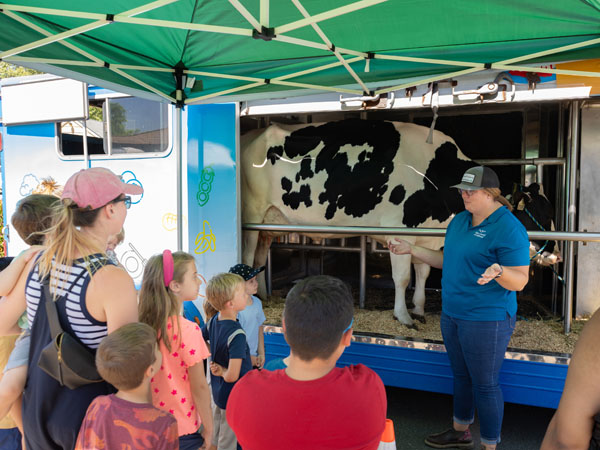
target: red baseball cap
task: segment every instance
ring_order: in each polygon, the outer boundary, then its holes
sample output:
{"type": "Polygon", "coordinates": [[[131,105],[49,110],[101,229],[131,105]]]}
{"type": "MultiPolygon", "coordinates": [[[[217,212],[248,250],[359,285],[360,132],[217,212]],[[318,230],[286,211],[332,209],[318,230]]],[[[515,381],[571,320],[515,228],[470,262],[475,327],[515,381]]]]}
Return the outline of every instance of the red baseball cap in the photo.
{"type": "Polygon", "coordinates": [[[108,169],[100,167],[92,168],[81,170],[70,177],[65,184],[61,199],[72,199],[80,208],[90,207],[95,209],[105,205],[123,194],[129,194],[138,195],[143,193],[143,188],[137,185],[124,183],[121,178],[108,169]]]}

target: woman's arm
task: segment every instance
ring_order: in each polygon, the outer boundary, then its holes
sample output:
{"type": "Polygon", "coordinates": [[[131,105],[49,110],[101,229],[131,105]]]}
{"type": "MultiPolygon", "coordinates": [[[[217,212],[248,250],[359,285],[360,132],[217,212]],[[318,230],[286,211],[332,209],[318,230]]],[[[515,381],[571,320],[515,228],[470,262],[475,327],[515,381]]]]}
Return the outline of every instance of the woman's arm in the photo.
{"type": "Polygon", "coordinates": [[[98,320],[107,322],[108,334],[124,325],[129,323],[138,321],[138,314],[137,295],[132,278],[123,269],[110,265],[104,267],[94,274],[90,283],[86,297],[86,304],[91,315],[98,320]]]}
{"type": "Polygon", "coordinates": [[[596,344],[600,341],[600,313],[597,311],[585,327],[577,343],[570,363],[563,393],[557,410],[549,425],[541,447],[542,450],[588,450],[594,424],[593,418],[596,413],[600,412],[600,385],[597,380],[600,372],[600,353],[596,344]]]}
{"type": "Polygon", "coordinates": [[[202,435],[207,446],[207,449],[211,442],[213,431],[213,420],[211,406],[211,393],[205,377],[203,364],[200,362],[188,368],[188,374],[194,402],[200,416],[203,427],[202,435]]]}
{"type": "Polygon", "coordinates": [[[508,290],[515,291],[520,291],[524,288],[528,281],[529,273],[529,266],[501,266],[498,262],[488,267],[481,277],[477,280],[478,284],[483,285],[488,283],[493,280],[494,280],[503,287],[508,290]]]}
{"type": "Polygon", "coordinates": [[[405,240],[395,237],[393,241],[388,241],[388,247],[393,254],[400,255],[409,254],[415,258],[435,268],[441,269],[443,265],[443,250],[434,250],[414,245],[405,240]]]}

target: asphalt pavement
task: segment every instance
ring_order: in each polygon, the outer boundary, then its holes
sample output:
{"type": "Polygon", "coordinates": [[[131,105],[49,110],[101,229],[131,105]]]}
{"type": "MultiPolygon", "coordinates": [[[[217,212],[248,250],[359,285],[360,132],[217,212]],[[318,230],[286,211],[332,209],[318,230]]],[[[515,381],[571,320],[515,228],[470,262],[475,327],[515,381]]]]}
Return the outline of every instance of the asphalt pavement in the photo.
{"type": "MultiPolygon", "coordinates": [[[[391,387],[386,387],[388,403],[388,417],[394,421],[396,443],[399,450],[412,449],[424,450],[431,449],[422,442],[428,434],[443,431],[451,426],[452,412],[452,397],[448,395],[391,387]]],[[[506,403],[502,433],[502,442],[497,446],[498,450],[530,450],[539,449],[547,426],[555,410],[551,409],[506,403]]],[[[479,450],[479,427],[477,417],[471,429],[476,444],[475,448],[479,450]]]]}

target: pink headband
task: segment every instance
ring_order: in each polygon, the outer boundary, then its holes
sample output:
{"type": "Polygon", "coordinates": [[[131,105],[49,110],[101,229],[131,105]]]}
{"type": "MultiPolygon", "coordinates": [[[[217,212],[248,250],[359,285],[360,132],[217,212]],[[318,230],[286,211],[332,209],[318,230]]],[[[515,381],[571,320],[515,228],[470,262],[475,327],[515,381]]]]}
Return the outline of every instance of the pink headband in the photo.
{"type": "Polygon", "coordinates": [[[163,256],[162,254],[163,262],[163,271],[164,281],[165,287],[168,287],[170,283],[173,279],[174,271],[174,262],[173,257],[171,251],[167,249],[163,251],[163,256]]]}

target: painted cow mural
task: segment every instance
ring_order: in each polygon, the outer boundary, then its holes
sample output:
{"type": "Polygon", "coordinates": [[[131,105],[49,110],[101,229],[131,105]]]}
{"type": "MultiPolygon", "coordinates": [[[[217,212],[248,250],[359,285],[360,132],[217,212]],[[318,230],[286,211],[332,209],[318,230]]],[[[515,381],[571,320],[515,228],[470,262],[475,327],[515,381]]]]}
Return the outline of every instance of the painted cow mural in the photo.
{"type": "MultiPolygon", "coordinates": [[[[458,191],[449,187],[459,182],[464,171],[474,165],[458,148],[453,139],[434,130],[432,145],[426,142],[430,128],[408,123],[352,119],[328,123],[305,125],[273,125],[263,130],[254,130],[242,136],[242,214],[244,223],[321,224],[337,226],[420,227],[445,228],[455,213],[464,208],[458,191]]],[[[411,256],[390,254],[395,291],[394,316],[403,324],[412,325],[413,321],[405,305],[405,290],[410,280],[411,256]]],[[[264,265],[273,234],[263,233],[248,231],[244,233],[243,262],[255,266],[264,265]]],[[[424,316],[425,284],[431,267],[415,260],[416,285],[413,299],[415,315],[424,316]]],[[[417,245],[438,249],[443,245],[443,238],[421,237],[404,237],[417,245]]],[[[395,236],[372,236],[374,240],[385,243],[395,236]]],[[[316,238],[334,237],[321,235],[316,238]]]]}

